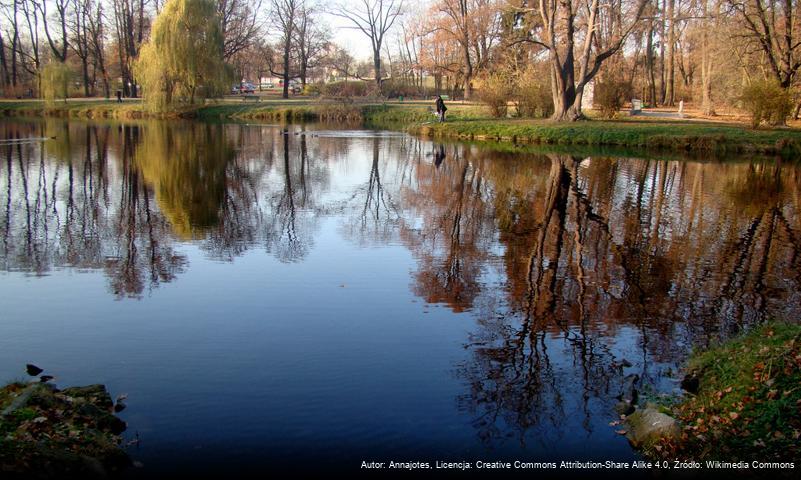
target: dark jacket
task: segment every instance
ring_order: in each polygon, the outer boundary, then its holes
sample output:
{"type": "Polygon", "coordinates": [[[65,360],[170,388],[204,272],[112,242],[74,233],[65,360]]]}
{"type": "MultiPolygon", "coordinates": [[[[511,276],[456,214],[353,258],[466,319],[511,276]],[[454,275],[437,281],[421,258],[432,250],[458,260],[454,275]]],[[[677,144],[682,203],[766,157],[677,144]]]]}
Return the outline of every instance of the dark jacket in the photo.
{"type": "Polygon", "coordinates": [[[436,108],[437,112],[443,112],[447,111],[447,107],[446,107],[442,98],[438,98],[436,101],[436,108]]]}

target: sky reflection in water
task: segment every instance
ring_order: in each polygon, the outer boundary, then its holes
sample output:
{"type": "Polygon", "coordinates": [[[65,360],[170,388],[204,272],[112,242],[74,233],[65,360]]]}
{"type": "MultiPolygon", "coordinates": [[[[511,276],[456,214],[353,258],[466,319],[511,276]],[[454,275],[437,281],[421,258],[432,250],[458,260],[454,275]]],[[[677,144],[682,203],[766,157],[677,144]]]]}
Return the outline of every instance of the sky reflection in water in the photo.
{"type": "Polygon", "coordinates": [[[355,468],[361,460],[518,458],[527,460],[632,458],[634,454],[608,424],[624,373],[637,373],[658,391],[673,391],[677,380],[670,375],[693,344],[705,344],[772,317],[796,318],[799,311],[799,172],[797,167],[764,160],[725,163],[528,153],[518,148],[492,149],[460,144],[437,144],[399,134],[292,127],[151,122],[136,125],[72,123],[51,119],[35,123],[4,122],[2,138],[56,137],[50,141],[0,145],[0,312],[0,379],[20,377],[25,362],[41,364],[56,374],[59,385],[106,383],[114,394],[128,392],[128,436],[138,433],[142,444],[131,452],[148,473],[177,469],[208,472],[234,464],[240,469],[303,462],[310,468],[355,468]],[[625,357],[634,367],[618,367],[625,357]]]}

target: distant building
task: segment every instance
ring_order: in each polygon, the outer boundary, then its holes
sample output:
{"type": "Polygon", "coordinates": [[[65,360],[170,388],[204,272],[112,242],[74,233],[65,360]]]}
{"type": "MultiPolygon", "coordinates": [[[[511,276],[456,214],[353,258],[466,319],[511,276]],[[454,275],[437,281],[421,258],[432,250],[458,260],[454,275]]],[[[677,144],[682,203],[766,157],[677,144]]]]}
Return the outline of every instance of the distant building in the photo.
{"type": "Polygon", "coordinates": [[[259,83],[262,88],[276,88],[283,85],[283,79],[279,77],[268,76],[266,77],[262,77],[259,79],[259,83]],[[272,87],[269,86],[272,85],[272,87]]]}

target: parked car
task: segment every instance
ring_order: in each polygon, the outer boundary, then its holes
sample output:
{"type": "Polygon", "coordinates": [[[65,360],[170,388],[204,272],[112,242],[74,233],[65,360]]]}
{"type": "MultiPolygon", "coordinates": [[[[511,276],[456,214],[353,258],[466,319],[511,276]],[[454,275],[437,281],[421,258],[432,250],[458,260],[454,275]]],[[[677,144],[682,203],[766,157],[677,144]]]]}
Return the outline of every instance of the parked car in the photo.
{"type": "Polygon", "coordinates": [[[231,89],[231,94],[235,94],[235,95],[240,93],[240,85],[233,85],[231,89]]]}
{"type": "Polygon", "coordinates": [[[251,83],[246,82],[242,84],[240,91],[242,93],[248,94],[252,94],[255,93],[256,87],[251,83]]]}

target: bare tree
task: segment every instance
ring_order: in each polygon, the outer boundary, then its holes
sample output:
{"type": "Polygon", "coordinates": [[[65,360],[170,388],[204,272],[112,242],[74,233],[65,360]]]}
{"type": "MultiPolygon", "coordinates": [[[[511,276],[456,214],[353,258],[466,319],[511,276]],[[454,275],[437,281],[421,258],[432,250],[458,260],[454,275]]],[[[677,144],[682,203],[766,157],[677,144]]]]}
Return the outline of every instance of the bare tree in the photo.
{"type": "Polygon", "coordinates": [[[352,55],[345,49],[337,45],[335,45],[332,52],[328,55],[327,60],[328,65],[341,75],[347,80],[350,77],[356,77],[355,68],[356,62],[352,55]]]}
{"type": "Polygon", "coordinates": [[[446,26],[442,28],[450,33],[457,41],[460,45],[463,57],[464,94],[464,99],[470,99],[473,90],[472,83],[474,71],[473,61],[470,54],[471,44],[471,30],[470,14],[473,13],[470,8],[470,2],[467,0],[442,0],[438,5],[439,10],[446,15],[447,19],[446,26]]]}
{"type": "Polygon", "coordinates": [[[256,0],[252,2],[245,0],[217,0],[217,10],[221,20],[221,28],[224,40],[223,57],[226,61],[239,52],[251,45],[262,34],[262,21],[257,17],[262,5],[262,0],[256,0]]]}
{"type": "Polygon", "coordinates": [[[321,24],[316,17],[318,11],[316,6],[311,6],[303,4],[300,9],[296,23],[296,43],[298,70],[298,77],[301,82],[301,86],[305,87],[310,70],[318,67],[330,44],[330,32],[325,25],[321,24]]]}
{"type": "Polygon", "coordinates": [[[113,0],[116,39],[118,46],[118,58],[122,80],[123,93],[127,96],[137,97],[137,86],[132,70],[133,62],[136,58],[145,36],[145,25],[150,21],[146,18],[145,11],[146,0],[113,0]]]}
{"type": "Polygon", "coordinates": [[[3,79],[3,85],[8,85],[11,83],[8,65],[5,53],[6,48],[5,43],[2,36],[2,32],[0,32],[0,65],[2,66],[3,74],[2,81],[3,79]]]}
{"type": "Polygon", "coordinates": [[[18,76],[17,74],[18,54],[18,50],[20,43],[18,14],[20,0],[12,0],[8,3],[3,3],[1,6],[10,30],[6,30],[6,37],[10,43],[8,47],[10,59],[10,67],[8,64],[8,58],[6,54],[6,43],[0,35],[0,50],[2,50],[1,57],[4,74],[4,80],[5,84],[16,88],[18,76]]]}
{"type": "Polygon", "coordinates": [[[410,80],[413,85],[422,88],[423,84],[423,69],[420,60],[420,53],[423,36],[418,33],[416,25],[421,19],[419,14],[413,18],[408,16],[400,22],[401,31],[396,40],[396,46],[400,60],[403,76],[410,80]]]}
{"type": "Polygon", "coordinates": [[[702,102],[701,107],[704,115],[715,115],[714,104],[712,100],[712,83],[711,79],[713,70],[714,63],[711,52],[710,39],[710,34],[709,32],[713,25],[711,21],[713,18],[717,18],[717,14],[720,8],[720,0],[715,0],[712,11],[710,12],[709,4],[710,0],[701,0],[702,9],[701,48],[701,60],[702,102]]]}
{"type": "Polygon", "coordinates": [[[356,8],[342,4],[335,5],[329,13],[347,20],[352,24],[349,28],[357,29],[370,39],[373,55],[373,66],[375,77],[376,87],[380,89],[382,77],[381,55],[383,42],[387,33],[393,26],[398,17],[402,15],[403,0],[361,0],[360,5],[356,8]]]}
{"type": "Polygon", "coordinates": [[[60,45],[58,40],[54,40],[49,28],[47,4],[47,0],[42,0],[34,3],[35,7],[41,13],[45,34],[52,52],[56,59],[61,62],[65,62],[67,58],[67,54],[69,45],[67,31],[67,9],[71,0],[53,0],[56,9],[55,18],[60,36],[60,45]]]}
{"type": "Polygon", "coordinates": [[[547,50],[551,69],[552,91],[555,110],[552,119],[560,121],[572,121],[582,118],[581,102],[585,86],[598,73],[603,62],[619,51],[634,28],[642,19],[644,9],[649,0],[538,0],[536,7],[521,7],[519,11],[530,13],[527,41],[547,50]],[[617,21],[617,26],[606,35],[599,26],[617,21]]]}
{"type": "Polygon", "coordinates": [[[270,56],[270,70],[272,75],[279,76],[283,78],[283,84],[282,97],[286,99],[289,95],[289,83],[293,76],[290,69],[292,64],[293,42],[296,30],[296,21],[303,6],[303,0],[270,0],[270,13],[272,25],[278,32],[278,45],[281,57],[280,70],[276,68],[273,55],[270,56]]]}
{"type": "Polygon", "coordinates": [[[489,50],[498,34],[499,16],[494,0],[439,0],[435,7],[444,17],[435,27],[446,32],[455,39],[459,46],[462,58],[462,71],[464,86],[464,99],[472,98],[474,72],[486,63],[489,57],[489,50]]]}
{"type": "Polygon", "coordinates": [[[798,27],[799,8],[796,0],[773,1],[755,0],[729,0],[732,9],[737,12],[742,21],[744,29],[747,33],[757,44],[766,57],[771,74],[783,88],[789,88],[792,84],[796,73],[801,66],[801,34],[798,27]]]}
{"type": "Polygon", "coordinates": [[[41,61],[40,56],[39,27],[39,19],[38,10],[36,7],[36,0],[21,0],[21,4],[23,14],[23,18],[25,18],[28,32],[28,40],[30,52],[26,52],[22,49],[19,50],[23,57],[26,57],[27,62],[23,61],[23,65],[26,70],[33,75],[37,75],[38,73],[41,61]]]}
{"type": "Polygon", "coordinates": [[[81,64],[82,79],[84,88],[84,95],[88,97],[90,94],[90,86],[93,94],[94,87],[90,84],[89,71],[89,60],[91,53],[89,35],[87,27],[88,20],[91,16],[92,0],[71,0],[72,6],[71,16],[67,23],[69,33],[72,39],[69,43],[69,47],[73,50],[80,60],[81,64]]]}
{"type": "Polygon", "coordinates": [[[106,38],[105,27],[105,16],[103,12],[103,3],[97,2],[87,18],[88,44],[93,57],[94,68],[100,71],[103,83],[104,91],[104,95],[107,99],[110,95],[110,80],[105,58],[105,42],[106,38]]]}

